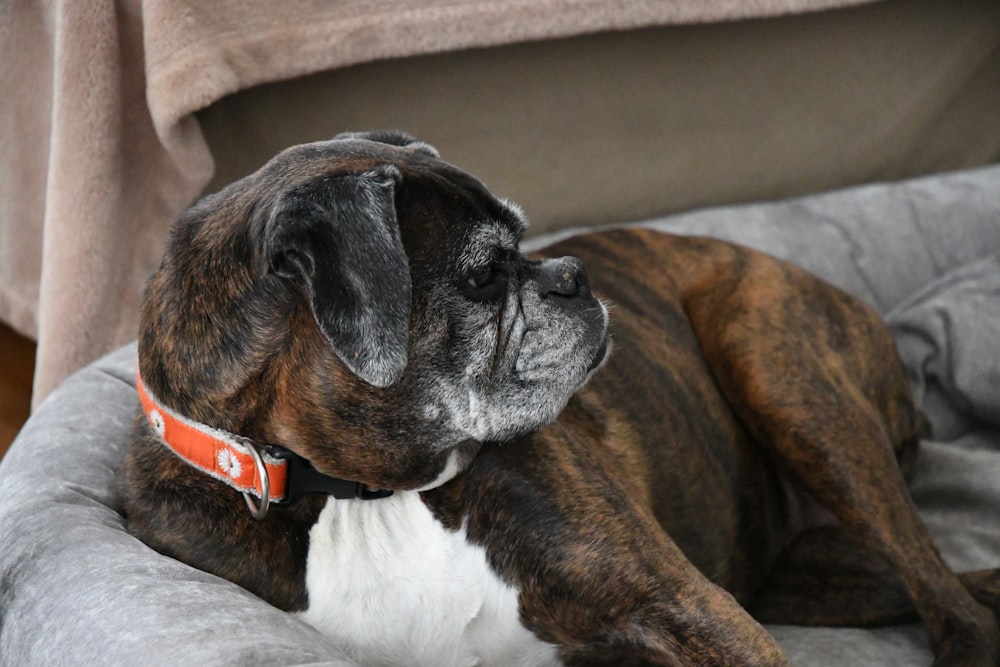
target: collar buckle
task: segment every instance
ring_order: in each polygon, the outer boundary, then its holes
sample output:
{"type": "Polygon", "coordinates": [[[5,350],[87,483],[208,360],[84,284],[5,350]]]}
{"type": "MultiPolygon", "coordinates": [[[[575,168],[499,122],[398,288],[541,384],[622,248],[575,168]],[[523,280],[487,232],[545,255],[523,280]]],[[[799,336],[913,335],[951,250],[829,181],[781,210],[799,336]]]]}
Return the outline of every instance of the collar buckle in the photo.
{"type": "Polygon", "coordinates": [[[287,474],[286,489],[283,497],[272,502],[282,505],[294,502],[304,495],[314,493],[324,493],[336,499],[355,499],[370,500],[384,498],[392,495],[394,491],[385,489],[373,489],[360,482],[331,477],[316,470],[308,460],[279,445],[267,445],[265,449],[268,456],[286,463],[287,474]]]}

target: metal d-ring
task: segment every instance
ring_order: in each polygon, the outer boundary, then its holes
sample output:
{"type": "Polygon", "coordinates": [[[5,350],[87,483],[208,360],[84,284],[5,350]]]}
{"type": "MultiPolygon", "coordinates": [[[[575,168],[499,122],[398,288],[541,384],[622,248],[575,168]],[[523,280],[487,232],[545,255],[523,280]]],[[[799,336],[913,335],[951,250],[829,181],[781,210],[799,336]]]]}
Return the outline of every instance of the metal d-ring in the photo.
{"type": "Polygon", "coordinates": [[[247,505],[253,518],[259,520],[263,519],[268,513],[270,502],[270,485],[269,478],[266,466],[260,453],[252,443],[245,439],[243,444],[249,451],[254,460],[261,483],[261,499],[258,506],[253,499],[253,495],[249,492],[244,492],[243,495],[247,505]]]}

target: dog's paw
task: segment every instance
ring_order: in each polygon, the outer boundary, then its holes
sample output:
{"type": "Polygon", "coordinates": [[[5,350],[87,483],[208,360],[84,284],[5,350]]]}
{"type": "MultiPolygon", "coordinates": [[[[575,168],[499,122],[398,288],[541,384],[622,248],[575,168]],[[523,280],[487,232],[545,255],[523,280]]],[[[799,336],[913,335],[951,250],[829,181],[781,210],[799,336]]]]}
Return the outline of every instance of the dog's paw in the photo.
{"type": "Polygon", "coordinates": [[[986,608],[980,607],[977,611],[975,623],[968,624],[950,634],[935,645],[935,660],[932,667],[1000,667],[1000,627],[994,614],[986,608]]]}

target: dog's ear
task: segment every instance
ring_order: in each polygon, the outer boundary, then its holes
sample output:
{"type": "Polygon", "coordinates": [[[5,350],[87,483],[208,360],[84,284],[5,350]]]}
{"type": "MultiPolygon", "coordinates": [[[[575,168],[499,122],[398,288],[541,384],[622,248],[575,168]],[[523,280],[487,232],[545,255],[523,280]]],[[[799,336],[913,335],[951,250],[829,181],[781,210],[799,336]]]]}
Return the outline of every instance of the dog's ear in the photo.
{"type": "Polygon", "coordinates": [[[436,158],[440,157],[439,153],[436,148],[429,144],[419,140],[404,132],[397,130],[378,130],[365,132],[347,132],[336,135],[333,140],[365,140],[397,146],[424,153],[436,158]]]}
{"type": "Polygon", "coordinates": [[[402,245],[394,206],[394,193],[401,176],[395,166],[383,165],[369,172],[327,176],[285,193],[273,210],[265,228],[263,243],[267,270],[296,283],[308,298],[317,323],[338,356],[354,373],[372,385],[383,387],[397,382],[406,367],[411,289],[408,262],[402,245]]]}

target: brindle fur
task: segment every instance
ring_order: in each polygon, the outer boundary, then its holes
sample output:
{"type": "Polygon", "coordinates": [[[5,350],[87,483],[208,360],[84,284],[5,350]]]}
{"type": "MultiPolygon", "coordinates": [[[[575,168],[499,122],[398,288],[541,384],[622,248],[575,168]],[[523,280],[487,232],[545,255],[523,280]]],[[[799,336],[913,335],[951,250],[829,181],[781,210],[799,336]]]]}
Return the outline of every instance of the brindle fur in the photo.
{"type": "MultiPolygon", "coordinates": [[[[772,622],[850,625],[895,622],[919,615],[927,626],[939,667],[998,664],[1000,641],[993,613],[975,603],[963,583],[983,602],[998,610],[1000,578],[995,571],[957,577],[946,568],[908,497],[897,459],[910,456],[922,426],[889,333],[874,312],[860,301],[790,265],[740,246],[702,238],[681,238],[646,230],[621,230],[574,237],[544,251],[545,256],[575,255],[589,267],[594,291],[613,302],[614,352],[600,373],[571,399],[556,421],[514,441],[485,443],[462,475],[422,496],[439,520],[484,547],[494,571],[519,588],[522,622],[542,639],[556,643],[568,665],[786,664],[778,646],[743,607],[772,622]],[[838,525],[792,535],[785,484],[829,509],[838,525]]],[[[278,277],[257,281],[258,204],[272,196],[278,182],[313,179],[319,170],[359,172],[390,162],[404,172],[396,207],[413,281],[409,347],[452,335],[427,314],[438,259],[463,238],[458,219],[499,214],[484,187],[456,170],[436,166],[429,173],[395,150],[373,146],[320,160],[306,149],[192,209],[175,234],[163,266],[150,283],[140,350],[140,369],[148,386],[169,406],[195,419],[265,442],[280,442],[312,460],[320,470],[387,486],[398,480],[411,488],[432,479],[443,463],[420,445],[435,434],[421,429],[399,396],[421,390],[404,378],[401,385],[379,388],[362,381],[332,353],[301,294],[278,277]],[[412,461],[403,449],[387,463],[358,443],[382,438],[412,441],[412,461]],[[180,262],[210,263],[213,277],[208,287],[176,284],[180,262]],[[204,304],[178,298],[194,293],[204,304]],[[213,353],[194,354],[192,344],[213,353]]],[[[308,531],[326,499],[313,497],[254,522],[238,494],[193,471],[164,449],[142,418],[118,480],[130,530],[163,552],[236,582],[283,609],[298,610],[308,604],[303,578],[308,531]]]]}

